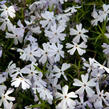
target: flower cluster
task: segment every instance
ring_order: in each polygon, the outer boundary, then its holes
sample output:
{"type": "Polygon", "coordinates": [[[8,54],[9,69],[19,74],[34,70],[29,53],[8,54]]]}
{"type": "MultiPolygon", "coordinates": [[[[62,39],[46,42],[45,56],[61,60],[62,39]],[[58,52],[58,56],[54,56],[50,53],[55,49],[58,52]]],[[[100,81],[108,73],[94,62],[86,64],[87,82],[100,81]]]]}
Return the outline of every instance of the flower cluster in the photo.
{"type": "Polygon", "coordinates": [[[109,28],[108,24],[109,18],[109,3],[105,2],[102,5],[98,6],[98,2],[94,2],[94,4],[86,0],[81,1],[79,0],[41,0],[37,1],[31,0],[16,0],[16,3],[5,0],[0,1],[0,33],[1,37],[0,42],[0,93],[0,107],[6,109],[109,109],[109,92],[108,88],[109,84],[109,28]]]}

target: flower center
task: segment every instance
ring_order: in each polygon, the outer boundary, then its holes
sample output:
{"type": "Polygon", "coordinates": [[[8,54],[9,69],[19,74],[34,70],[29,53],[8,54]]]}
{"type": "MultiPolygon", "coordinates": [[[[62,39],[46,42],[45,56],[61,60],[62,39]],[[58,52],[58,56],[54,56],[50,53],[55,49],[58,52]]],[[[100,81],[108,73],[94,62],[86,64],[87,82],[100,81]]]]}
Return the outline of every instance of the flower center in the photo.
{"type": "Polygon", "coordinates": [[[2,98],[5,99],[5,95],[3,95],[2,98]]]}
{"type": "Polygon", "coordinates": [[[81,32],[78,33],[81,34],[81,32]]]}
{"type": "Polygon", "coordinates": [[[79,45],[74,46],[77,48],[78,46],[79,45]]]}
{"type": "Polygon", "coordinates": [[[84,84],[84,87],[86,87],[86,84],[84,84]]]}
{"type": "Polygon", "coordinates": [[[56,31],[54,34],[57,35],[56,31]]]}
{"type": "Polygon", "coordinates": [[[33,74],[33,72],[30,73],[33,74]]]}
{"type": "Polygon", "coordinates": [[[64,97],[65,98],[67,98],[66,94],[64,97]]]}
{"type": "Polygon", "coordinates": [[[101,97],[101,94],[99,94],[99,97],[101,97]]]}
{"type": "Polygon", "coordinates": [[[30,55],[32,55],[32,52],[30,52],[30,55]]]}
{"type": "Polygon", "coordinates": [[[48,53],[49,52],[45,52],[46,56],[48,53]]]}

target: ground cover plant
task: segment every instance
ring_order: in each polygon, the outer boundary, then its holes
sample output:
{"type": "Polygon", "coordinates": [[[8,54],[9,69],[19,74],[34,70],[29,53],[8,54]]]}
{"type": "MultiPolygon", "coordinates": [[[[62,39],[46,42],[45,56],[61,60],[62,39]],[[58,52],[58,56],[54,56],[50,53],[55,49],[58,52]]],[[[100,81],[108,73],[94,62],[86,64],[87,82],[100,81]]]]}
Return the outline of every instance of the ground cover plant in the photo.
{"type": "Polygon", "coordinates": [[[0,0],[0,109],[109,109],[109,0],[0,0]]]}

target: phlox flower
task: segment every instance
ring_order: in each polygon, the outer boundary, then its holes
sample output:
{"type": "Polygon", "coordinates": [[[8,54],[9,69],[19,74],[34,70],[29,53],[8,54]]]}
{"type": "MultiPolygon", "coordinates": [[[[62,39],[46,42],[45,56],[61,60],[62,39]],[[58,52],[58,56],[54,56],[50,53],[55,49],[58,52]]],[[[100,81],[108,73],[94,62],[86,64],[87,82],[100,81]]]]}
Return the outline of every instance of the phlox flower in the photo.
{"type": "Polygon", "coordinates": [[[53,97],[52,92],[48,91],[50,90],[42,86],[36,88],[40,96],[43,100],[47,100],[51,105],[52,103],[53,97]]]}
{"type": "MultiPolygon", "coordinates": [[[[31,82],[33,82],[33,88],[36,87],[42,87],[40,86],[46,87],[47,85],[47,83],[42,79],[43,77],[43,75],[41,71],[37,76],[36,74],[33,78],[35,79],[31,82]]],[[[30,75],[27,76],[30,77],[30,75]]]]}
{"type": "Polygon", "coordinates": [[[78,24],[80,25],[76,25],[76,29],[72,28],[70,30],[70,35],[75,35],[74,40],[73,38],[73,42],[79,43],[80,42],[80,38],[82,38],[84,42],[87,42],[88,36],[84,34],[88,32],[88,30],[87,30],[83,28],[82,29],[82,24],[78,24]]]}
{"type": "Polygon", "coordinates": [[[53,26],[50,27],[50,32],[49,30],[45,30],[45,36],[47,36],[50,42],[53,43],[59,43],[59,42],[64,40],[66,35],[67,34],[62,33],[65,29],[66,28],[60,25],[56,25],[58,24],[54,23],[53,26]]]}
{"type": "Polygon", "coordinates": [[[1,97],[0,102],[0,106],[1,106],[3,102],[4,108],[5,109],[11,109],[10,106],[12,107],[12,101],[15,101],[15,98],[14,97],[10,97],[9,94],[10,94],[15,90],[13,89],[9,89],[5,92],[7,93],[2,93],[0,96],[1,97]]]}
{"type": "Polygon", "coordinates": [[[57,44],[53,43],[52,44],[50,48],[53,49],[54,53],[53,59],[54,57],[54,62],[59,62],[61,57],[64,58],[64,51],[61,49],[63,49],[63,45],[58,43],[57,44]]]}
{"type": "Polygon", "coordinates": [[[91,58],[89,59],[93,61],[93,65],[97,67],[98,69],[105,70],[108,74],[109,72],[109,68],[106,67],[98,62],[93,58],[91,58]]]}
{"type": "Polygon", "coordinates": [[[63,76],[65,80],[68,80],[64,73],[65,73],[65,72],[69,67],[70,69],[70,64],[64,63],[63,62],[61,69],[59,68],[55,65],[54,64],[54,69],[52,70],[56,73],[54,75],[57,79],[61,77],[61,74],[63,76]]]}
{"type": "Polygon", "coordinates": [[[102,21],[106,20],[107,16],[108,18],[109,10],[109,5],[103,4],[102,8],[103,6],[103,12],[101,9],[99,12],[101,18],[100,22],[104,22],[102,21]]]}
{"type": "Polygon", "coordinates": [[[21,88],[24,90],[29,89],[31,85],[31,83],[29,79],[25,79],[24,77],[19,77],[17,78],[12,78],[14,79],[10,82],[12,82],[11,85],[11,86],[18,87],[20,86],[21,83],[21,88]]]}
{"type": "Polygon", "coordinates": [[[89,61],[88,63],[85,59],[81,58],[83,59],[83,64],[86,69],[87,67],[87,72],[89,73],[96,67],[94,66],[93,65],[93,59],[92,61],[89,57],[89,61]]]}
{"type": "Polygon", "coordinates": [[[5,31],[7,27],[8,31],[12,31],[13,29],[13,25],[10,20],[6,17],[7,18],[0,18],[0,22],[2,22],[1,26],[0,27],[1,30],[4,31],[5,31]]]}
{"type": "Polygon", "coordinates": [[[53,77],[55,75],[49,74],[46,75],[48,83],[47,81],[48,85],[49,83],[49,87],[53,92],[53,94],[54,96],[57,91],[57,89],[61,90],[61,86],[62,85],[58,84],[58,79],[53,77]]]}
{"type": "Polygon", "coordinates": [[[37,57],[40,57],[41,56],[40,49],[39,50],[38,46],[34,45],[36,46],[32,45],[33,46],[29,45],[25,48],[24,49],[20,49],[16,50],[21,53],[20,59],[27,61],[36,62],[37,57]]]}
{"type": "Polygon", "coordinates": [[[93,19],[94,18],[91,22],[91,24],[95,26],[96,25],[97,25],[99,21],[102,22],[105,20],[106,20],[107,16],[108,18],[109,10],[109,5],[103,4],[102,8],[103,6],[103,10],[100,10],[97,12],[94,5],[94,8],[92,14],[93,19]]]}
{"type": "Polygon", "coordinates": [[[0,11],[4,11],[1,13],[1,17],[5,17],[3,18],[8,17],[14,18],[16,15],[15,16],[15,11],[14,6],[12,6],[8,7],[4,4],[0,6],[0,8],[1,6],[0,11]]]}
{"type": "Polygon", "coordinates": [[[95,10],[95,6],[94,5],[93,11],[91,15],[91,16],[95,19],[91,20],[91,24],[94,26],[97,26],[98,22],[102,19],[101,18],[96,9],[95,10]]]}
{"type": "Polygon", "coordinates": [[[96,83],[95,83],[94,79],[90,79],[88,82],[89,75],[88,74],[84,75],[83,74],[81,75],[82,83],[80,80],[76,79],[74,79],[74,81],[73,85],[79,87],[81,87],[75,92],[80,95],[81,95],[85,94],[84,93],[85,90],[89,98],[91,96],[95,93],[91,88],[91,87],[95,87],[96,83]]]}
{"type": "Polygon", "coordinates": [[[73,55],[76,50],[77,50],[79,55],[82,55],[87,52],[83,49],[87,48],[87,45],[83,42],[80,44],[78,44],[74,42],[72,43],[74,44],[66,43],[66,48],[71,49],[67,51],[70,55],[73,55]]]}
{"type": "Polygon", "coordinates": [[[102,78],[105,71],[104,70],[95,68],[95,69],[92,70],[91,75],[95,80],[95,81],[99,82],[101,78],[102,78]]]}
{"type": "Polygon", "coordinates": [[[41,59],[40,57],[39,62],[42,62],[40,63],[45,64],[47,60],[52,61],[51,57],[54,56],[54,52],[52,48],[51,50],[51,46],[50,48],[51,44],[49,42],[48,43],[44,43],[42,44],[43,48],[42,50],[41,48],[41,59]]]}
{"type": "Polygon", "coordinates": [[[52,26],[50,25],[53,25],[55,22],[54,12],[45,11],[45,12],[41,14],[41,15],[44,20],[41,20],[40,23],[44,29],[46,26],[46,29],[48,29],[52,26]]]}
{"type": "Polygon", "coordinates": [[[72,15],[69,13],[64,13],[66,14],[63,13],[61,14],[56,15],[56,19],[58,22],[58,24],[65,28],[67,27],[67,22],[71,19],[69,17],[72,15]]]}
{"type": "Polygon", "coordinates": [[[78,96],[73,92],[68,93],[68,87],[66,84],[62,89],[62,94],[58,92],[56,94],[56,98],[58,98],[62,101],[56,106],[56,109],[75,109],[76,103],[72,98],[77,98],[78,96]]]}
{"type": "Polygon", "coordinates": [[[109,102],[107,100],[108,96],[109,98],[109,93],[108,92],[104,93],[104,90],[102,90],[100,91],[98,83],[96,87],[97,94],[95,94],[91,97],[93,98],[90,98],[94,104],[94,107],[97,109],[102,109],[103,107],[103,103],[104,101],[105,105],[109,106],[109,102]]]}
{"type": "Polygon", "coordinates": [[[17,45],[19,41],[21,43],[22,43],[24,34],[24,30],[23,32],[21,28],[17,28],[14,26],[12,30],[12,33],[6,32],[6,38],[13,38],[14,40],[14,44],[17,45]]]}

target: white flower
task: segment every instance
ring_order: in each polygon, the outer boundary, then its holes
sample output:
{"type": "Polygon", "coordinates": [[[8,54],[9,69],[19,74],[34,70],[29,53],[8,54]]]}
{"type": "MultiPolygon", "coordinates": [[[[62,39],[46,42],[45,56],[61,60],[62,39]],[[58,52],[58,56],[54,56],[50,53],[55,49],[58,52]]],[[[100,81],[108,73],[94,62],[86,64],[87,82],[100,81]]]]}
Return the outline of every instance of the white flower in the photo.
{"type": "Polygon", "coordinates": [[[41,15],[44,20],[41,20],[40,23],[44,29],[46,26],[46,29],[49,29],[51,26],[52,25],[56,22],[55,21],[54,12],[44,11],[46,12],[41,14],[41,15]]]}
{"type": "Polygon", "coordinates": [[[40,96],[43,100],[47,100],[50,104],[52,104],[53,96],[52,97],[52,92],[51,92],[46,88],[42,86],[38,87],[37,86],[37,90],[40,96]]]}
{"type": "Polygon", "coordinates": [[[93,67],[93,62],[94,64],[93,59],[92,61],[89,57],[89,62],[85,61],[87,60],[82,60],[84,61],[83,64],[86,69],[87,67],[87,72],[90,73],[95,67],[94,65],[93,67]]]}
{"type": "Polygon", "coordinates": [[[2,22],[2,26],[1,24],[0,29],[3,31],[5,31],[7,27],[8,31],[12,31],[13,29],[13,25],[10,20],[6,17],[7,18],[0,18],[0,22],[2,22]]]}
{"type": "Polygon", "coordinates": [[[29,79],[25,79],[24,77],[20,77],[16,78],[13,78],[11,85],[11,86],[18,87],[19,87],[20,83],[22,88],[23,89],[25,89],[23,90],[28,89],[29,89],[31,85],[31,83],[29,79]]]}
{"type": "Polygon", "coordinates": [[[13,33],[6,32],[6,38],[13,38],[14,40],[14,44],[17,45],[19,40],[20,43],[22,43],[24,34],[24,31],[21,30],[23,29],[17,28],[14,26],[12,32],[13,33]]]}
{"type": "Polygon", "coordinates": [[[50,61],[51,59],[52,61],[51,57],[54,56],[54,51],[49,47],[51,46],[50,43],[44,43],[42,44],[43,48],[42,50],[41,48],[41,55],[42,55],[40,59],[39,58],[39,62],[43,63],[42,64],[46,63],[47,59],[50,61]]]}
{"type": "Polygon", "coordinates": [[[61,69],[59,68],[55,65],[53,71],[57,74],[53,75],[57,78],[60,78],[62,74],[62,76],[66,79],[64,80],[67,80],[67,78],[64,73],[69,67],[70,69],[70,64],[64,63],[63,62],[61,69]]]}
{"type": "Polygon", "coordinates": [[[66,35],[67,34],[62,33],[65,29],[65,27],[62,27],[60,24],[59,26],[55,23],[54,22],[53,26],[50,27],[50,32],[49,30],[45,30],[45,36],[47,36],[48,37],[50,42],[53,43],[59,43],[59,42],[64,40],[66,35]]]}
{"type": "MultiPolygon", "coordinates": [[[[1,106],[3,102],[3,104],[5,109],[11,109],[9,103],[10,103],[16,99],[14,97],[10,97],[9,94],[10,94],[15,90],[13,89],[8,89],[6,93],[2,93],[0,96],[1,96],[0,105],[1,106]],[[9,107],[8,108],[8,106],[9,106],[9,107]]],[[[12,106],[11,105],[11,107],[12,107],[12,106]]]]}
{"type": "Polygon", "coordinates": [[[75,92],[80,95],[84,94],[85,89],[88,96],[89,97],[93,95],[95,92],[89,87],[95,87],[96,83],[95,83],[94,79],[90,79],[88,82],[89,75],[88,74],[84,75],[83,74],[81,75],[82,83],[80,80],[76,79],[74,79],[74,81],[73,85],[76,86],[81,87],[75,92]]]}
{"type": "Polygon", "coordinates": [[[54,53],[54,60],[55,62],[59,62],[60,61],[60,57],[64,58],[64,51],[62,51],[63,45],[62,45],[58,43],[57,44],[53,43],[50,48],[53,49],[54,53]]]}
{"type": "Polygon", "coordinates": [[[84,42],[80,43],[82,44],[78,44],[74,42],[73,43],[73,44],[68,43],[66,44],[66,48],[67,48],[71,49],[67,51],[70,55],[73,55],[76,50],[78,51],[79,55],[82,55],[87,52],[83,49],[88,47],[87,46],[87,44],[86,46],[84,42]]]}
{"type": "Polygon", "coordinates": [[[108,73],[109,73],[109,68],[108,68],[103,65],[102,65],[93,58],[89,58],[93,61],[94,65],[95,66],[99,69],[104,70],[108,73]]]}
{"type": "Polygon", "coordinates": [[[50,74],[46,74],[46,75],[48,82],[49,86],[53,92],[53,96],[57,91],[57,89],[61,90],[61,86],[62,85],[58,84],[58,79],[57,78],[53,78],[53,74],[51,72],[50,74]],[[52,86],[51,87],[51,85],[52,85],[52,86]]]}
{"type": "Polygon", "coordinates": [[[97,11],[96,10],[94,5],[93,11],[91,15],[91,16],[95,19],[91,20],[91,24],[94,26],[96,26],[100,20],[101,18],[97,11]]]}
{"type": "Polygon", "coordinates": [[[67,27],[67,22],[71,19],[69,17],[72,15],[69,13],[64,14],[62,13],[63,14],[58,14],[56,17],[57,22],[58,20],[59,25],[61,25],[63,27],[67,27]]]}
{"type": "Polygon", "coordinates": [[[95,68],[97,69],[93,69],[91,73],[91,75],[94,79],[95,77],[95,79],[98,83],[99,81],[103,76],[104,70],[99,69],[95,68]]]}
{"type": "Polygon", "coordinates": [[[29,45],[28,44],[27,48],[21,49],[16,50],[21,53],[20,59],[27,61],[36,62],[36,58],[41,56],[40,49],[39,50],[38,46],[34,45],[36,46],[32,45],[33,46],[29,45]]]}
{"type": "Polygon", "coordinates": [[[75,38],[73,39],[74,42],[79,43],[80,42],[80,36],[83,39],[84,42],[87,42],[87,38],[89,37],[87,35],[84,34],[87,33],[89,31],[83,28],[82,28],[82,24],[76,25],[76,29],[74,29],[72,28],[70,29],[70,35],[76,35],[75,38]],[[77,30],[76,30],[77,29],[77,30]]]}
{"type": "Polygon", "coordinates": [[[108,18],[109,10],[109,5],[103,4],[103,12],[101,9],[99,12],[101,18],[100,22],[104,22],[102,21],[106,20],[107,16],[108,18]]]}
{"type": "Polygon", "coordinates": [[[103,4],[103,10],[104,11],[100,10],[97,12],[95,8],[95,5],[92,13],[92,17],[95,19],[91,21],[91,24],[95,26],[96,25],[98,24],[98,21],[103,22],[105,19],[106,21],[107,16],[108,18],[109,10],[109,5],[103,4]]]}
{"type": "Polygon", "coordinates": [[[106,98],[107,96],[108,98],[109,94],[108,92],[104,93],[104,90],[100,91],[98,83],[96,87],[97,94],[95,94],[91,97],[93,98],[89,98],[94,102],[94,106],[96,109],[100,109],[103,108],[103,103],[104,101],[105,105],[109,106],[109,104],[106,98]]]}
{"type": "Polygon", "coordinates": [[[73,98],[77,98],[77,95],[73,92],[68,93],[68,87],[66,84],[62,89],[62,94],[58,92],[56,94],[56,98],[58,98],[62,101],[56,106],[56,109],[69,109],[67,108],[71,109],[75,109],[76,102],[73,100],[71,99],[73,98]]]}
{"type": "Polygon", "coordinates": [[[1,13],[1,17],[5,17],[4,18],[9,16],[9,17],[13,18],[17,15],[15,15],[15,11],[14,6],[12,6],[8,7],[4,4],[0,6],[1,7],[0,11],[4,11],[1,13]]]}
{"type": "Polygon", "coordinates": [[[41,72],[36,69],[36,68],[38,64],[33,62],[32,63],[28,65],[21,69],[21,72],[25,74],[29,74],[28,75],[27,77],[31,80],[33,78],[35,80],[38,74],[39,75],[41,72]],[[36,67],[35,68],[35,66],[36,66],[36,67]]]}
{"type": "MultiPolygon", "coordinates": [[[[43,75],[42,72],[39,72],[39,74],[34,76],[33,74],[34,78],[33,76],[34,80],[33,81],[34,86],[32,87],[36,86],[37,87],[42,87],[40,86],[46,87],[47,85],[47,83],[42,79],[43,75]]],[[[30,77],[30,75],[27,76],[30,77]]]]}

